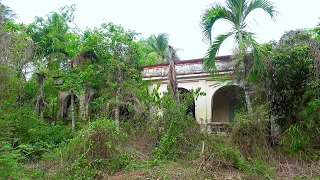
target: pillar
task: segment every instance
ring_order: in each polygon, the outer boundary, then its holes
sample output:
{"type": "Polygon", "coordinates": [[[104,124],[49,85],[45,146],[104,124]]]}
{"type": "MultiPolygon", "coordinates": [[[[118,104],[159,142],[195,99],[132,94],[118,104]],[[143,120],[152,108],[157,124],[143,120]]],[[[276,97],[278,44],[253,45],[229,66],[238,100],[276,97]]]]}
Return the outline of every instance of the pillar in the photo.
{"type": "MultiPolygon", "coordinates": [[[[195,108],[196,120],[197,122],[200,126],[201,132],[206,132],[207,130],[207,110],[206,106],[207,106],[206,96],[199,96],[195,103],[195,108]]],[[[198,86],[199,87],[200,87],[202,92],[206,92],[206,80],[200,80],[198,86]]]]}

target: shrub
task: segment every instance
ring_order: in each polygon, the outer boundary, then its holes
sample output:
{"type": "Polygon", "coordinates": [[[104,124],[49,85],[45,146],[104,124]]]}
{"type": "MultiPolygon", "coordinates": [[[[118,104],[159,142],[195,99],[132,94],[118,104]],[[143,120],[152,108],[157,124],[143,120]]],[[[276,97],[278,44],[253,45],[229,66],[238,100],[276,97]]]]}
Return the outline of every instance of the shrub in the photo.
{"type": "Polygon", "coordinates": [[[22,154],[18,151],[14,150],[14,149],[9,143],[7,144],[3,144],[2,142],[0,150],[0,179],[17,179],[25,177],[25,175],[23,169],[24,168],[23,164],[22,164],[17,161],[22,157],[22,154]]]}
{"type": "Polygon", "coordinates": [[[260,157],[261,155],[265,155],[265,152],[259,152],[258,149],[266,149],[266,147],[269,147],[268,139],[269,133],[268,128],[269,121],[267,109],[267,105],[262,105],[254,108],[254,112],[253,119],[249,118],[248,112],[238,111],[235,115],[234,121],[232,124],[232,129],[231,136],[232,140],[235,144],[241,151],[244,156],[248,157],[260,157]]]}
{"type": "Polygon", "coordinates": [[[221,169],[235,168],[242,172],[245,177],[249,178],[260,179],[258,178],[272,179],[274,170],[273,166],[269,164],[265,161],[259,157],[255,158],[246,158],[236,146],[226,137],[217,137],[210,135],[204,135],[198,134],[197,137],[188,136],[188,141],[192,142],[194,149],[198,154],[199,159],[198,160],[200,164],[199,169],[202,170],[217,171],[221,171],[221,169]],[[203,147],[203,153],[201,153],[203,147]]]}
{"type": "Polygon", "coordinates": [[[282,144],[286,151],[292,154],[299,152],[301,152],[315,148],[320,148],[319,143],[320,145],[320,100],[318,99],[313,99],[308,103],[306,107],[302,108],[302,109],[299,115],[300,119],[301,119],[299,123],[291,126],[286,130],[284,134],[284,138],[281,141],[282,144]]]}
{"type": "Polygon", "coordinates": [[[24,162],[32,160],[39,159],[43,153],[52,151],[56,147],[67,137],[67,130],[61,126],[50,125],[46,123],[41,119],[33,114],[33,109],[27,106],[23,106],[16,109],[8,108],[4,111],[2,110],[0,114],[4,114],[0,118],[0,174],[2,178],[7,179],[13,178],[14,179],[26,178],[32,176],[37,172],[33,170],[25,171],[24,162]]]}
{"type": "Polygon", "coordinates": [[[7,126],[1,126],[2,128],[9,127],[12,134],[15,138],[10,140],[12,145],[15,149],[19,149],[26,157],[28,159],[34,160],[35,159],[39,159],[43,153],[51,150],[70,137],[70,130],[68,127],[57,125],[52,125],[47,123],[42,119],[35,115],[31,107],[26,106],[22,107],[16,111],[9,111],[11,112],[4,115],[3,121],[7,126]]]}
{"type": "Polygon", "coordinates": [[[194,97],[200,95],[200,89],[191,92],[180,97],[180,103],[177,102],[169,92],[171,92],[169,88],[167,93],[166,91],[161,98],[157,92],[157,88],[153,93],[154,104],[158,106],[161,110],[163,115],[161,117],[156,113],[154,118],[158,123],[157,131],[159,139],[158,146],[154,149],[153,153],[155,158],[159,160],[176,160],[180,154],[180,147],[184,142],[185,131],[187,127],[195,123],[194,119],[190,114],[186,114],[188,108],[194,97]]]}
{"type": "Polygon", "coordinates": [[[307,85],[311,82],[313,74],[312,70],[313,68],[313,61],[315,52],[312,45],[314,40],[312,38],[311,34],[305,31],[301,31],[290,31],[283,35],[278,45],[273,50],[269,56],[270,66],[268,66],[268,76],[270,96],[272,115],[277,116],[277,122],[283,130],[287,130],[290,126],[299,122],[299,115],[301,107],[304,107],[308,101],[305,101],[304,97],[305,93],[311,88],[307,85]]]}
{"type": "Polygon", "coordinates": [[[116,122],[104,119],[99,119],[92,123],[89,128],[79,131],[76,137],[70,141],[70,143],[56,151],[55,157],[60,159],[59,165],[57,165],[53,168],[58,168],[58,173],[55,173],[54,178],[61,178],[72,177],[78,179],[85,179],[102,176],[102,171],[108,174],[112,174],[126,167],[131,160],[131,157],[126,153],[122,151],[122,144],[125,140],[127,136],[125,133],[115,131],[115,123],[116,122]]]}
{"type": "Polygon", "coordinates": [[[266,159],[266,155],[265,153],[268,148],[267,142],[268,138],[268,118],[266,108],[266,106],[259,106],[261,107],[256,107],[254,112],[260,112],[255,114],[254,115],[254,120],[249,120],[247,112],[238,111],[232,124],[232,131],[230,136],[218,136],[203,134],[193,128],[185,135],[185,145],[182,150],[186,152],[183,157],[187,158],[189,160],[196,159],[195,163],[199,163],[199,170],[220,171],[226,168],[235,168],[242,172],[248,178],[260,179],[258,178],[272,179],[274,172],[274,166],[266,159]]]}

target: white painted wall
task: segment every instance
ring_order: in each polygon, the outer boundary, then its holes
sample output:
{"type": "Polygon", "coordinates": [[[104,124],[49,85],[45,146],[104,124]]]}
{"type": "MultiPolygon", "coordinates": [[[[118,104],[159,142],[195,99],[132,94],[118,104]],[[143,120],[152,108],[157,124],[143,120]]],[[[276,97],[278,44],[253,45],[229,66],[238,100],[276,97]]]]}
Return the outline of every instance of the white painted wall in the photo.
{"type": "MultiPolygon", "coordinates": [[[[194,90],[200,87],[202,92],[206,92],[206,96],[199,97],[195,101],[195,114],[197,123],[206,127],[206,131],[211,131],[207,129],[207,124],[211,123],[212,115],[212,97],[215,92],[220,88],[226,85],[229,81],[221,82],[212,80],[210,73],[206,72],[203,62],[203,60],[195,60],[193,61],[184,61],[176,64],[177,78],[179,88],[184,88],[188,90],[194,89],[194,90]]],[[[168,65],[163,64],[161,65],[147,66],[143,67],[142,75],[144,76],[143,80],[148,80],[154,83],[148,88],[151,93],[158,83],[160,83],[159,94],[167,91],[168,80],[167,76],[168,72],[168,65]]],[[[232,61],[226,60],[225,59],[230,57],[221,57],[216,63],[219,74],[223,74],[231,72],[233,65],[232,61]]]]}
{"type": "MultiPolygon", "coordinates": [[[[221,82],[212,80],[207,80],[211,78],[206,77],[208,78],[198,79],[192,79],[194,78],[186,79],[178,79],[178,87],[180,88],[184,88],[188,90],[194,89],[194,90],[200,87],[202,92],[206,92],[206,96],[200,96],[195,102],[195,110],[196,120],[198,124],[202,124],[204,125],[208,123],[211,123],[212,113],[212,98],[215,92],[220,88],[227,85],[230,81],[221,82]]],[[[149,91],[152,92],[155,87],[156,87],[158,82],[160,83],[160,86],[158,91],[162,96],[163,92],[167,92],[168,81],[165,80],[163,81],[154,82],[154,84],[149,87],[149,91]]],[[[236,83],[233,84],[236,85],[236,83]]]]}

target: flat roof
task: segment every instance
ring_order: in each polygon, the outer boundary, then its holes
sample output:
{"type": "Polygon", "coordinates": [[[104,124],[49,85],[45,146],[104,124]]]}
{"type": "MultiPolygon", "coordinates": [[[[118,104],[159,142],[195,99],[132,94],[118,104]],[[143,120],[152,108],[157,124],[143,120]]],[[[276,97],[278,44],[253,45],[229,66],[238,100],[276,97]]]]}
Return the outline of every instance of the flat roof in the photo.
{"type": "MultiPolygon", "coordinates": [[[[178,63],[177,64],[177,65],[186,64],[192,64],[203,63],[203,62],[205,58],[201,58],[197,59],[192,59],[186,60],[182,60],[178,63]]],[[[168,63],[162,63],[160,64],[150,65],[146,66],[142,66],[143,69],[150,68],[160,67],[164,66],[168,66],[170,64],[168,63]]],[[[230,59],[230,55],[225,55],[227,56],[222,56],[216,57],[216,61],[229,61],[230,59]]]]}

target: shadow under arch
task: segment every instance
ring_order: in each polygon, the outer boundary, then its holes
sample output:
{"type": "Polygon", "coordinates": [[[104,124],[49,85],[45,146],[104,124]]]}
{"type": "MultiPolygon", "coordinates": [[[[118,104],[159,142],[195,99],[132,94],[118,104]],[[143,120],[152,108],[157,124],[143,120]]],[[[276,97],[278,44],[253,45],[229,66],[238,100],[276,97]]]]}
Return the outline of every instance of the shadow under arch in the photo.
{"type": "Polygon", "coordinates": [[[236,110],[244,107],[244,89],[238,86],[234,85],[227,85],[229,86],[224,86],[218,89],[213,95],[211,101],[212,119],[210,120],[214,123],[223,122],[225,123],[233,120],[234,116],[236,110]]]}
{"type": "MultiPolygon", "coordinates": [[[[69,94],[63,101],[63,114],[62,118],[66,119],[70,117],[71,117],[71,107],[70,109],[71,105],[71,94],[69,94]]],[[[76,115],[78,114],[79,110],[79,100],[77,96],[78,95],[74,95],[74,111],[76,115]]]]}
{"type": "MultiPolygon", "coordinates": [[[[192,101],[190,105],[188,107],[186,111],[186,115],[189,115],[187,114],[191,113],[194,119],[195,117],[195,101],[193,98],[192,101]]],[[[180,94],[181,101],[182,101],[186,100],[186,96],[189,92],[190,94],[190,91],[184,88],[179,87],[178,90],[180,94]]]]}

